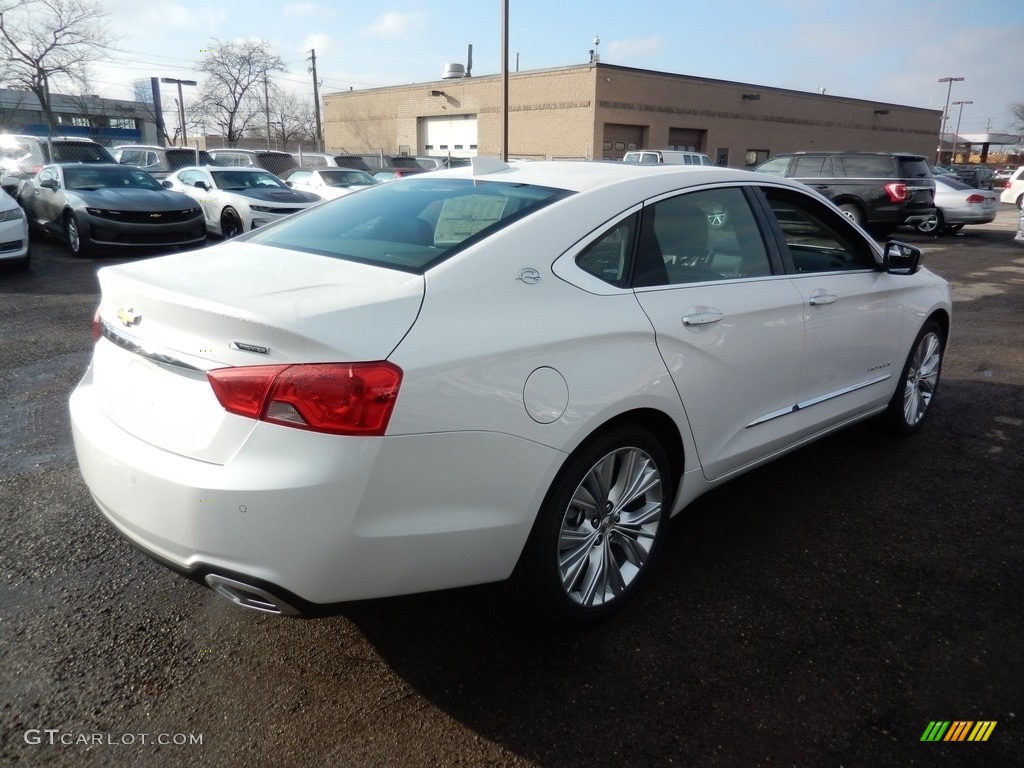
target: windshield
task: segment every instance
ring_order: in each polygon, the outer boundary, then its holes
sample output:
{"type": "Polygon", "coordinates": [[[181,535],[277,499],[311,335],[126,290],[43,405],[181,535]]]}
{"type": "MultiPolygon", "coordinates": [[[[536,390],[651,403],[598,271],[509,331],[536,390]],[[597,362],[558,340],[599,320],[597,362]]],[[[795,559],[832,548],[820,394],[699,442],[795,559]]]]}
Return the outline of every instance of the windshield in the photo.
{"type": "Polygon", "coordinates": [[[284,220],[270,228],[258,230],[245,238],[251,242],[392,268],[420,274],[473,242],[490,235],[511,223],[571,194],[564,190],[529,185],[461,179],[430,179],[416,178],[375,185],[354,195],[345,196],[284,220]]]}
{"type": "Polygon", "coordinates": [[[127,166],[119,166],[103,167],[85,164],[84,166],[64,167],[64,181],[66,189],[79,190],[94,190],[104,188],[135,188],[161,191],[163,187],[151,176],[145,171],[127,166]]]}
{"type": "Polygon", "coordinates": [[[259,171],[229,170],[221,171],[213,170],[212,174],[216,187],[225,190],[232,190],[245,189],[253,187],[271,187],[289,189],[276,175],[266,171],[259,171]]]}

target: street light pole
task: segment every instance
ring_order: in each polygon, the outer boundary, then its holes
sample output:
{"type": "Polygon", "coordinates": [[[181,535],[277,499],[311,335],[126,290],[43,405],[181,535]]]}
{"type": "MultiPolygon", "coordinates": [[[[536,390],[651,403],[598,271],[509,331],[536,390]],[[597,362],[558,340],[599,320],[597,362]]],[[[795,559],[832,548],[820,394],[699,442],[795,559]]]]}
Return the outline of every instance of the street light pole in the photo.
{"type": "Polygon", "coordinates": [[[938,79],[938,83],[948,83],[947,95],[940,132],[940,141],[936,160],[936,164],[940,164],[944,141],[944,136],[950,101],[952,84],[954,82],[963,81],[965,77],[946,77],[938,79]]]}
{"type": "MultiPolygon", "coordinates": [[[[967,104],[973,104],[973,101],[957,101],[952,103],[952,105],[960,105],[956,127],[954,134],[953,151],[954,160],[955,159],[956,149],[956,144],[959,138],[959,131],[963,110],[963,106],[967,104]]],[[[968,153],[968,159],[964,162],[969,162],[970,158],[970,153],[968,153]]]]}
{"type": "Polygon", "coordinates": [[[181,127],[182,147],[187,145],[186,127],[184,105],[182,89],[182,85],[197,86],[197,81],[191,80],[184,80],[173,78],[161,77],[160,80],[163,83],[177,84],[178,92],[178,104],[179,118],[181,127]]]}

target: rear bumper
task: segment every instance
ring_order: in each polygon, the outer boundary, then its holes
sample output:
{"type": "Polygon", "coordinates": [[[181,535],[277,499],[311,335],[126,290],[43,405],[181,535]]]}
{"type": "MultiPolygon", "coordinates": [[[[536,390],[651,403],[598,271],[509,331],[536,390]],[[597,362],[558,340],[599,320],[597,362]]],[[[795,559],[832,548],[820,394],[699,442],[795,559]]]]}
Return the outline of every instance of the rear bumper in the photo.
{"type": "Polygon", "coordinates": [[[133,544],[166,565],[201,581],[211,573],[258,587],[307,614],[334,603],[504,580],[513,570],[546,491],[564,455],[536,443],[495,433],[457,433],[369,438],[342,438],[258,423],[238,453],[223,465],[198,461],[161,450],[126,433],[101,413],[88,373],[70,399],[73,440],[83,478],[103,514],[133,544]]]}

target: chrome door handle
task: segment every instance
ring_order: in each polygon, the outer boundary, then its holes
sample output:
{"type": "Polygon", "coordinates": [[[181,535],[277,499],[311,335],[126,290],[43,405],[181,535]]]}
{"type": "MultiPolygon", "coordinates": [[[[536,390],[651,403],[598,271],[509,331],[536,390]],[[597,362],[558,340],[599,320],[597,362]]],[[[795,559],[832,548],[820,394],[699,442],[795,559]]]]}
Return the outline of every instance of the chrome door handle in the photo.
{"type": "Polygon", "coordinates": [[[812,306],[828,305],[833,303],[837,300],[838,296],[835,294],[824,292],[815,292],[809,299],[809,304],[812,306]]]}
{"type": "Polygon", "coordinates": [[[683,316],[682,321],[684,326],[694,326],[712,324],[722,320],[724,316],[722,313],[716,310],[711,310],[683,316]]]}

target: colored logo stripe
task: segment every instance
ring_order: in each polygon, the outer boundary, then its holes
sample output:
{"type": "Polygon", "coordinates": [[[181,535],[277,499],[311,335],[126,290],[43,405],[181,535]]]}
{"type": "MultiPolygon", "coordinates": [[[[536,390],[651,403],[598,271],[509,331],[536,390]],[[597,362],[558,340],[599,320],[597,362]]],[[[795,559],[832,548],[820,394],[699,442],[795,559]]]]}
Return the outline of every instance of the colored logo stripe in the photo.
{"type": "Polygon", "coordinates": [[[930,721],[921,737],[921,741],[933,742],[942,741],[988,741],[998,721],[930,721]]]}

